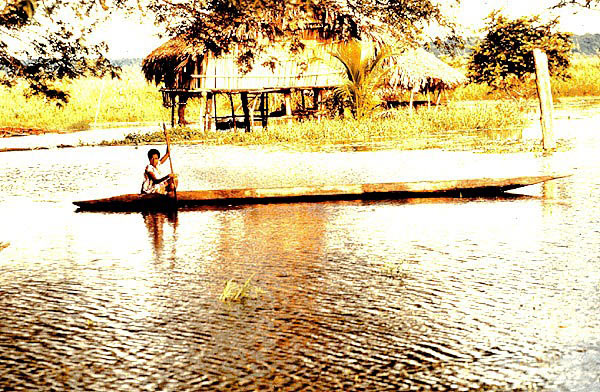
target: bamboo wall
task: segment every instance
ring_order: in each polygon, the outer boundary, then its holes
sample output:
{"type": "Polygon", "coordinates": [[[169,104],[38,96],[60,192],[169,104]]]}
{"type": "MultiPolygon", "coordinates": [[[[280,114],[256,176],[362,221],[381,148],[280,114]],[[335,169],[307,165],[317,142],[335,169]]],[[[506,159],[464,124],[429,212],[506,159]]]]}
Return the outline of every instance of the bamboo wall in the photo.
{"type": "Polygon", "coordinates": [[[334,58],[329,54],[333,49],[332,45],[309,41],[304,51],[299,55],[294,56],[281,48],[272,48],[260,57],[255,63],[252,70],[247,75],[240,72],[236,63],[236,54],[234,53],[216,58],[210,55],[201,59],[196,66],[197,71],[192,74],[191,89],[238,90],[275,89],[325,87],[336,86],[343,83],[343,73],[334,58]],[[262,64],[271,60],[275,60],[275,67],[266,66],[262,64]]]}

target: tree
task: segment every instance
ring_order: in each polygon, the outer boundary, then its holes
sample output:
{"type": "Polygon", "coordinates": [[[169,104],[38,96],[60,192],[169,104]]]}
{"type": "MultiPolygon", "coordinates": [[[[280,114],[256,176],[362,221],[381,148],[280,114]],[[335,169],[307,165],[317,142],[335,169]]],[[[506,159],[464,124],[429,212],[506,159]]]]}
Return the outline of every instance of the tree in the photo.
{"type": "Polygon", "coordinates": [[[108,73],[115,77],[118,68],[111,65],[105,55],[107,49],[105,44],[91,44],[86,40],[96,22],[90,16],[97,12],[103,6],[103,1],[89,0],[72,1],[66,0],[8,0],[0,11],[0,83],[6,86],[12,86],[19,80],[24,80],[28,87],[25,94],[41,94],[51,99],[56,99],[60,102],[66,102],[69,96],[54,85],[54,81],[65,78],[73,78],[87,74],[101,76],[108,73]],[[82,26],[80,22],[90,18],[88,26],[82,26]]]}
{"type": "Polygon", "coordinates": [[[336,95],[345,103],[349,106],[354,117],[360,119],[370,114],[379,102],[375,93],[383,81],[385,74],[385,70],[382,66],[384,61],[391,53],[387,47],[383,47],[371,54],[367,54],[363,53],[365,50],[359,41],[353,40],[339,47],[337,51],[332,54],[343,66],[347,79],[346,83],[335,90],[336,95]]]}
{"type": "MultiPolygon", "coordinates": [[[[363,0],[359,1],[337,0],[222,0],[204,1],[184,0],[177,2],[162,0],[146,0],[150,2],[148,7],[156,16],[157,22],[164,26],[165,35],[172,36],[186,34],[192,39],[196,39],[217,55],[228,51],[232,46],[236,46],[238,62],[243,71],[251,68],[255,60],[255,55],[270,41],[285,37],[290,43],[290,51],[297,51],[302,45],[298,31],[311,26],[321,27],[329,37],[347,41],[353,39],[367,39],[382,43],[392,40],[404,43],[409,46],[415,46],[428,26],[436,24],[445,27],[454,35],[454,25],[443,16],[436,0],[363,0]]],[[[451,0],[457,3],[461,0],[451,0]]]]}
{"type": "Polygon", "coordinates": [[[554,20],[544,24],[537,16],[512,20],[506,18],[500,12],[494,11],[488,17],[486,27],[487,32],[485,36],[473,50],[468,65],[470,79],[477,83],[486,83],[494,89],[501,89],[511,96],[523,94],[524,83],[529,76],[535,73],[535,68],[532,51],[535,47],[545,51],[548,55],[550,75],[565,78],[570,61],[572,43],[570,33],[555,32],[558,20],[554,20]]]}
{"type": "Polygon", "coordinates": [[[254,54],[260,51],[268,41],[283,37],[291,38],[290,51],[299,50],[302,45],[297,32],[310,25],[317,25],[331,37],[344,40],[355,38],[371,38],[382,42],[396,40],[414,46],[428,26],[437,24],[454,32],[454,27],[442,14],[436,0],[239,0],[110,0],[5,0],[7,5],[0,12],[0,69],[5,72],[0,76],[0,83],[10,86],[20,79],[26,80],[32,93],[41,93],[49,97],[66,100],[66,94],[53,86],[53,81],[65,77],[77,77],[85,74],[102,75],[117,71],[106,59],[106,44],[90,45],[88,38],[97,21],[113,12],[127,12],[138,8],[155,16],[157,24],[161,26],[166,36],[185,34],[203,43],[207,49],[218,55],[236,45],[238,62],[242,69],[249,69],[254,64],[254,54]]]}
{"type": "Polygon", "coordinates": [[[577,6],[591,9],[600,4],[600,0],[560,0],[551,8],[560,8],[568,6],[577,6]]]}

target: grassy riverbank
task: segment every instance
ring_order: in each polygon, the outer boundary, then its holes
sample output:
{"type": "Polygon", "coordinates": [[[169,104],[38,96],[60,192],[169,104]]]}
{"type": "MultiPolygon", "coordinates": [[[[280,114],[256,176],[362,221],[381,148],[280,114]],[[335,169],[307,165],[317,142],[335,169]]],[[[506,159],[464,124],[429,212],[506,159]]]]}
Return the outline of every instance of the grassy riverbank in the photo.
{"type": "MultiPolygon", "coordinates": [[[[170,121],[170,111],[162,106],[162,100],[158,89],[144,80],[139,67],[132,66],[124,68],[121,78],[117,80],[89,78],[61,82],[61,86],[70,94],[70,102],[62,107],[36,96],[27,98],[23,85],[10,89],[0,86],[0,133],[27,133],[32,130],[69,132],[97,127],[108,127],[117,123],[140,123],[155,124],[170,121]]],[[[419,109],[416,116],[400,111],[386,118],[386,113],[378,113],[375,119],[362,124],[349,119],[343,120],[330,120],[318,123],[307,122],[292,126],[271,126],[268,132],[258,132],[249,134],[224,132],[199,136],[195,130],[188,131],[189,138],[217,144],[237,143],[246,144],[257,143],[261,144],[294,141],[312,144],[325,143],[349,143],[396,140],[413,135],[452,130],[505,129],[519,127],[524,121],[515,113],[522,113],[521,103],[513,102],[504,104],[500,109],[492,104],[492,109],[484,109],[478,105],[468,108],[462,107],[458,101],[482,101],[500,98],[501,94],[491,93],[487,86],[469,84],[448,94],[448,106],[441,106],[438,111],[430,112],[419,109]]],[[[573,60],[570,72],[572,76],[568,81],[554,80],[553,85],[555,97],[584,96],[600,96],[600,56],[576,56],[573,60]]],[[[197,100],[191,100],[188,105],[186,115],[188,119],[198,119],[199,107],[197,100]]],[[[227,113],[231,110],[225,96],[218,103],[220,113],[227,113]]]]}
{"type": "Polygon", "coordinates": [[[125,67],[120,79],[102,78],[83,78],[71,81],[63,81],[57,84],[71,96],[69,102],[62,107],[39,96],[26,97],[27,92],[22,84],[12,88],[0,87],[0,128],[10,128],[59,131],[73,131],[89,129],[95,124],[129,122],[151,122],[164,121],[169,118],[170,112],[162,106],[161,94],[155,86],[147,84],[142,75],[139,67],[125,67]]]}
{"type": "MultiPolygon", "coordinates": [[[[569,71],[569,78],[565,80],[553,78],[551,82],[553,98],[559,98],[593,96],[600,96],[600,56],[596,56],[574,55],[569,71]]],[[[501,91],[494,91],[488,86],[484,84],[475,84],[471,83],[458,88],[448,94],[448,99],[457,101],[468,100],[490,100],[507,99],[507,94],[501,91]]],[[[528,82],[524,90],[529,98],[536,98],[536,92],[535,79],[533,76],[528,82]]]]}
{"type": "MultiPolygon", "coordinates": [[[[526,112],[528,108],[525,104],[505,101],[468,104],[455,103],[436,108],[421,108],[412,112],[406,109],[399,109],[382,113],[368,121],[359,121],[352,119],[330,119],[318,121],[295,122],[287,124],[271,125],[265,130],[257,126],[253,132],[229,131],[204,132],[198,129],[177,127],[169,131],[172,141],[178,143],[198,143],[214,145],[267,145],[280,144],[305,148],[326,148],[332,146],[348,145],[354,147],[364,145],[368,148],[387,147],[406,149],[419,149],[440,148],[450,150],[476,150],[490,152],[539,151],[539,146],[533,143],[523,144],[521,140],[521,131],[528,122],[526,112]]],[[[164,143],[164,135],[161,131],[143,135],[132,133],[122,140],[106,141],[110,145],[130,145],[164,143]]]]}

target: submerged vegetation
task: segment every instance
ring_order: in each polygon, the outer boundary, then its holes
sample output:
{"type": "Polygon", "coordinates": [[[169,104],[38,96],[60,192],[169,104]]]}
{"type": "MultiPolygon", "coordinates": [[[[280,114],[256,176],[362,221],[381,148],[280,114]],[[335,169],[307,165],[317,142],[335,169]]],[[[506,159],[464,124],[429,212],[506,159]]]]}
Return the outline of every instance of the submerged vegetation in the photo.
{"type": "Polygon", "coordinates": [[[261,295],[265,293],[265,291],[258,287],[251,285],[250,283],[255,274],[253,274],[242,284],[240,284],[231,279],[227,281],[219,299],[223,302],[241,302],[247,299],[256,299],[261,295]]]}

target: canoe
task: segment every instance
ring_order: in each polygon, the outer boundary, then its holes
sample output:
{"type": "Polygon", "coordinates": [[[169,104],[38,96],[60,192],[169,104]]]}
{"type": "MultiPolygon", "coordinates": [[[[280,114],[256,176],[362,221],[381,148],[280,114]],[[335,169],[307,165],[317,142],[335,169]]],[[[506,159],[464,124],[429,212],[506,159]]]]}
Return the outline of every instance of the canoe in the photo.
{"type": "Polygon", "coordinates": [[[566,175],[547,175],[545,176],[530,176],[506,178],[489,178],[382,183],[326,186],[309,186],[270,188],[256,188],[188,191],[177,191],[177,201],[165,195],[153,194],[128,194],[101,199],[72,202],[82,211],[136,211],[170,209],[211,205],[226,205],[257,204],[283,202],[337,200],[370,199],[392,199],[416,197],[465,197],[498,195],[506,191],[564,177],[566,175]]]}

